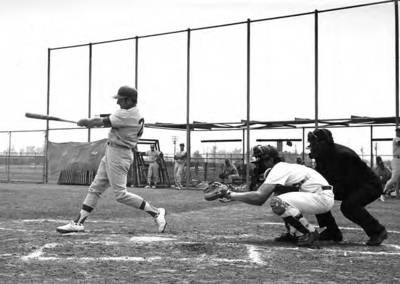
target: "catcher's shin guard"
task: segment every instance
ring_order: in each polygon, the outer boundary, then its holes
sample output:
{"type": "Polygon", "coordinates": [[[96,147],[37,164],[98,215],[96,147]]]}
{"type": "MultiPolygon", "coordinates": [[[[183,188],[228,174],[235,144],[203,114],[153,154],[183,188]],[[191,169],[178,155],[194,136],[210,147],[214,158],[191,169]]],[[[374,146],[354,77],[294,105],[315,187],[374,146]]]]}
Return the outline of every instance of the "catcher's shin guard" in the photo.
{"type": "Polygon", "coordinates": [[[300,232],[304,234],[306,234],[310,232],[299,220],[302,216],[303,215],[299,215],[300,218],[296,218],[292,216],[284,217],[283,220],[288,223],[288,224],[292,226],[300,232]]]}

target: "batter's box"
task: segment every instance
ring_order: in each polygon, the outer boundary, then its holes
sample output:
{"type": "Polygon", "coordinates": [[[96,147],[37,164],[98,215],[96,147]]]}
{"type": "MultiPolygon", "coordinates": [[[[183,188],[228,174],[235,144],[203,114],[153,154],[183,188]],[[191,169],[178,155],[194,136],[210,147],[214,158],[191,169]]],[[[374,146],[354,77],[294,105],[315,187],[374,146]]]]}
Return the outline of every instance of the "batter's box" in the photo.
{"type": "Polygon", "coordinates": [[[79,262],[102,261],[134,261],[147,262],[162,261],[165,266],[175,262],[188,263],[202,263],[205,265],[217,262],[232,263],[254,263],[261,264],[262,260],[256,251],[248,248],[250,246],[231,243],[207,242],[183,242],[171,237],[147,236],[137,236],[129,238],[109,240],[103,241],[99,240],[75,241],[71,240],[61,243],[50,243],[43,246],[27,255],[21,258],[25,261],[75,261],[79,262]]]}

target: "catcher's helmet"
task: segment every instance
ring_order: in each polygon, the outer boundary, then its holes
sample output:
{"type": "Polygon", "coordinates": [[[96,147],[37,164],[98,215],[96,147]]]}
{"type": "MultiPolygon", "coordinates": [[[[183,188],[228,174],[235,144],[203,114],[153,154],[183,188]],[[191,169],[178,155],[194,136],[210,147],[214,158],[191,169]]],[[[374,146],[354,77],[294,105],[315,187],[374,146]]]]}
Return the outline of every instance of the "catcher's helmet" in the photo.
{"type": "Polygon", "coordinates": [[[279,154],[277,150],[273,147],[269,145],[265,146],[259,145],[253,147],[253,155],[256,159],[257,160],[266,160],[270,158],[275,158],[279,157],[279,154]]]}

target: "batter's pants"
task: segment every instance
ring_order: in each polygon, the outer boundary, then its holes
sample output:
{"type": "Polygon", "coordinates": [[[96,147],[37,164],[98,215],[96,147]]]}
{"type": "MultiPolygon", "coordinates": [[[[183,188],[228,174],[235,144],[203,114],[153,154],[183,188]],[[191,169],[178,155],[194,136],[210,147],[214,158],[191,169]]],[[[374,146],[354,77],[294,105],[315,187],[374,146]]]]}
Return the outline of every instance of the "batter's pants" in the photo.
{"type": "Polygon", "coordinates": [[[127,205],[139,208],[143,200],[141,197],[132,193],[128,192],[126,187],[127,183],[127,176],[130,166],[133,161],[133,151],[127,148],[111,146],[106,146],[105,154],[101,161],[94,180],[89,188],[89,193],[94,193],[100,196],[110,185],[117,201],[127,205]]]}

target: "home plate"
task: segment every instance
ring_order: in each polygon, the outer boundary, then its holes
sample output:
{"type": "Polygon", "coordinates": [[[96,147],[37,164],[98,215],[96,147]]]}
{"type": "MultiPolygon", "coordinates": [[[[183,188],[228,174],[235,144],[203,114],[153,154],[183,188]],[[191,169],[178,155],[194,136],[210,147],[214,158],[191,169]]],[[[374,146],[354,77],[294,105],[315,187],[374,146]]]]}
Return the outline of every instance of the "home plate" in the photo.
{"type": "Polygon", "coordinates": [[[131,236],[130,241],[135,242],[145,243],[146,242],[157,242],[166,241],[170,241],[177,240],[174,238],[163,237],[155,236],[141,236],[137,237],[132,237],[131,236]]]}

